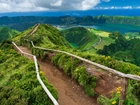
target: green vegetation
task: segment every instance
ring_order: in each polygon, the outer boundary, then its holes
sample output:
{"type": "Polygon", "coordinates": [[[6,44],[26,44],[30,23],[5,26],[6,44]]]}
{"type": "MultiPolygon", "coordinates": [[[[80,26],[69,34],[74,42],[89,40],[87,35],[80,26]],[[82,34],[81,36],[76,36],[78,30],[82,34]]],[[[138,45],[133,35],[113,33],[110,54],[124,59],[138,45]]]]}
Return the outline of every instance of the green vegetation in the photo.
{"type": "Polygon", "coordinates": [[[140,66],[140,48],[138,47],[140,44],[140,40],[139,38],[135,38],[127,40],[125,37],[118,32],[114,32],[110,34],[110,37],[114,39],[115,39],[115,43],[113,43],[107,46],[104,46],[103,50],[99,50],[98,53],[111,56],[112,57],[115,59],[128,62],[133,63],[139,66],[140,66]]]}
{"type": "Polygon", "coordinates": [[[102,48],[106,45],[108,45],[115,42],[114,41],[113,39],[109,37],[109,33],[104,31],[100,31],[95,29],[90,28],[78,27],[74,27],[76,28],[72,28],[61,31],[62,35],[65,37],[68,42],[69,42],[76,48],[83,51],[87,51],[93,53],[95,53],[97,49],[104,49],[102,48]],[[100,43],[96,45],[96,42],[97,44],[100,40],[101,37],[101,41],[100,43]]]}
{"type": "Polygon", "coordinates": [[[127,32],[129,33],[125,33],[124,37],[125,35],[126,39],[130,39],[139,38],[140,40],[140,33],[138,32],[127,32]]]}
{"type": "Polygon", "coordinates": [[[120,96],[122,89],[121,87],[116,88],[116,90],[111,93],[111,98],[108,98],[104,96],[100,95],[98,99],[99,100],[97,100],[100,105],[119,105],[120,102],[123,102],[123,105],[139,105],[138,101],[134,94],[133,95],[133,91],[134,87],[133,89],[132,85],[129,84],[127,90],[126,96],[125,100],[120,100],[120,96]]]}
{"type": "MultiPolygon", "coordinates": [[[[32,30],[31,28],[26,31],[22,33],[22,37],[20,40],[23,41],[25,40],[23,39],[27,39],[32,41],[38,46],[40,46],[48,48],[48,47],[51,48],[57,48],[61,46],[65,46],[71,48],[73,47],[68,43],[57,29],[49,25],[40,25],[38,29],[33,35],[28,34],[26,34],[32,30]]],[[[19,39],[21,36],[18,36],[20,37],[13,39],[15,40],[19,40],[19,39]]]]}
{"type": "Polygon", "coordinates": [[[106,45],[108,45],[115,42],[114,41],[111,37],[110,39],[109,34],[111,33],[103,31],[94,29],[90,29],[93,33],[101,37],[101,41],[100,44],[99,44],[96,46],[94,47],[98,50],[99,49],[104,49],[102,48],[106,45]]]}
{"type": "Polygon", "coordinates": [[[90,31],[90,28],[89,30],[83,27],[74,27],[76,28],[72,28],[65,30],[61,31],[62,35],[65,37],[68,42],[74,44],[78,46],[78,49],[85,50],[89,49],[91,46],[99,40],[97,36],[98,35],[96,35],[90,31]]]}
{"type": "Polygon", "coordinates": [[[0,27],[0,42],[2,42],[2,41],[7,39],[10,38],[14,37],[16,34],[21,33],[15,30],[13,30],[7,27],[0,27]]]}
{"type": "MultiPolygon", "coordinates": [[[[115,69],[124,73],[139,75],[140,75],[140,67],[137,66],[133,64],[127,63],[122,61],[114,60],[114,58],[111,58],[112,55],[108,56],[101,56],[96,54],[92,54],[88,52],[82,52],[78,50],[72,48],[70,44],[63,38],[59,31],[51,26],[47,25],[40,25],[37,31],[32,35],[26,34],[27,33],[31,31],[31,28],[26,31],[23,32],[21,38],[18,36],[13,39],[16,41],[20,39],[19,44],[23,45],[27,45],[32,51],[32,53],[41,58],[44,59],[48,56],[43,52],[47,52],[45,50],[33,49],[29,41],[25,40],[26,39],[34,41],[35,45],[38,46],[48,48],[63,50],[74,54],[90,60],[109,67],[115,69]]],[[[80,85],[84,87],[86,93],[90,96],[94,96],[96,92],[95,93],[94,89],[96,85],[96,78],[87,73],[86,70],[85,66],[82,65],[82,62],[69,56],[65,54],[62,54],[58,53],[52,58],[52,62],[63,70],[65,73],[78,81],[80,85]]],[[[110,47],[114,50],[107,50],[104,51],[110,54],[112,54],[112,52],[110,51],[118,51],[118,49],[123,49],[127,47],[126,44],[126,43],[131,41],[131,47],[129,44],[129,47],[133,49],[139,49],[136,47],[134,48],[133,45],[138,46],[137,44],[139,40],[137,39],[130,40],[128,41],[121,35],[117,33],[118,35],[117,35],[111,40],[115,40],[116,41],[108,46],[114,45],[113,47],[110,47]],[[115,46],[117,43],[118,46],[117,47],[115,46]]],[[[133,98],[129,96],[134,96],[134,97],[136,101],[134,102],[133,100],[131,101],[135,103],[136,103],[139,98],[139,91],[140,89],[138,88],[139,84],[138,82],[132,81],[129,82],[130,89],[126,90],[128,91],[127,96],[128,97],[127,100],[124,100],[125,103],[129,103],[130,100],[129,99],[133,99],[133,98]]],[[[118,101],[118,97],[117,95],[113,95],[109,100],[103,97],[99,98],[99,100],[103,100],[104,102],[109,101],[107,102],[111,102],[113,101],[117,103],[118,101]]],[[[111,39],[112,38],[113,34],[117,34],[116,33],[112,33],[109,35],[111,39]]],[[[98,52],[102,53],[102,49],[98,52]]],[[[138,50],[135,54],[137,55],[138,50]]],[[[104,50],[107,46],[103,49],[104,50]]],[[[102,101],[99,102],[102,103],[102,101]]]]}
{"type": "MultiPolygon", "coordinates": [[[[49,98],[39,83],[39,81],[37,80],[34,63],[19,54],[14,50],[13,46],[10,41],[6,41],[8,42],[3,42],[1,46],[0,47],[0,92],[0,104],[3,105],[53,105],[52,101],[49,98]]],[[[43,81],[47,87],[56,99],[58,99],[57,92],[53,86],[49,84],[44,75],[42,73],[40,74],[43,81]]]]}
{"type": "Polygon", "coordinates": [[[62,54],[58,54],[52,58],[52,62],[57,66],[64,70],[65,73],[69,75],[73,78],[77,80],[81,86],[83,86],[87,95],[90,96],[94,96],[95,94],[94,87],[95,89],[96,83],[96,77],[92,76],[86,72],[86,68],[83,66],[79,66],[80,61],[76,59],[72,58],[69,56],[62,54]]]}

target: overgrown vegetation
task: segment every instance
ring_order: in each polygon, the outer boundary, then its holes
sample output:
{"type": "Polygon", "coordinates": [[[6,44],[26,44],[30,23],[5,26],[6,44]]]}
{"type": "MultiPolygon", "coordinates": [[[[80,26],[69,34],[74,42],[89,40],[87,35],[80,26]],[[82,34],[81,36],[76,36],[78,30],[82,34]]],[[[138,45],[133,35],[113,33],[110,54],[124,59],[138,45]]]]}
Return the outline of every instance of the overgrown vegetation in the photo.
{"type": "Polygon", "coordinates": [[[133,63],[139,66],[140,66],[140,48],[138,47],[140,44],[140,39],[138,38],[129,39],[129,40],[125,38],[126,37],[122,35],[118,32],[114,32],[110,34],[110,37],[114,39],[115,39],[115,43],[113,43],[107,46],[104,46],[103,50],[99,50],[98,53],[101,54],[113,57],[115,59],[127,62],[133,63]]]}
{"type": "MultiPolygon", "coordinates": [[[[13,46],[10,41],[6,41],[8,42],[3,42],[1,46],[0,47],[0,104],[3,105],[53,105],[53,103],[52,102],[44,91],[36,77],[36,75],[34,63],[19,54],[14,50],[13,46]]],[[[43,81],[52,94],[56,99],[58,99],[57,92],[54,87],[50,84],[48,82],[43,74],[42,73],[40,74],[43,81]]]]}
{"type": "MultiPolygon", "coordinates": [[[[115,69],[124,73],[131,74],[140,75],[140,67],[137,66],[133,64],[128,63],[121,61],[115,60],[109,56],[105,56],[93,54],[91,54],[87,52],[83,52],[73,49],[70,45],[61,35],[56,29],[53,29],[53,27],[42,25],[41,25],[37,31],[32,36],[28,35],[23,35],[21,39],[20,40],[20,44],[25,45],[26,43],[28,47],[31,48],[32,52],[39,57],[40,57],[43,59],[46,57],[45,54],[46,51],[32,48],[31,44],[30,44],[30,40],[33,40],[36,46],[44,47],[46,48],[63,50],[74,54],[90,60],[109,67],[115,69]],[[28,39],[29,41],[25,40],[23,39],[28,39]],[[56,41],[56,39],[58,41],[58,45],[56,41]],[[56,32],[56,33],[53,32],[57,31],[56,32]],[[60,41],[59,39],[60,37],[60,41]]],[[[96,78],[95,78],[89,74],[87,74],[85,67],[81,65],[81,61],[77,60],[78,59],[73,59],[69,56],[64,54],[60,54],[58,53],[53,57],[52,62],[59,67],[64,70],[64,72],[72,77],[72,78],[76,79],[79,83],[81,85],[84,87],[85,91],[89,96],[93,96],[95,95],[94,88],[96,84],[96,78]]],[[[129,90],[131,90],[130,93],[128,88],[128,92],[127,96],[128,96],[127,100],[124,100],[125,103],[129,103],[130,102],[128,100],[131,99],[133,95],[136,100],[139,99],[139,89],[137,88],[139,85],[139,83],[132,82],[132,84],[130,84],[130,87],[134,87],[129,90]]],[[[123,49],[127,41],[126,40],[123,36],[118,35],[113,39],[116,40],[114,44],[118,43],[122,43],[117,47],[112,47],[117,49],[119,49],[117,48],[123,49]]],[[[103,97],[103,100],[111,100],[111,101],[108,102],[112,102],[112,99],[116,98],[116,104],[118,101],[118,96],[114,95],[111,97],[111,99],[107,99],[103,97]]]]}
{"type": "Polygon", "coordinates": [[[99,96],[98,100],[97,100],[100,105],[119,105],[120,102],[123,102],[123,105],[139,105],[140,104],[139,100],[140,102],[139,98],[140,99],[138,94],[140,93],[139,89],[137,88],[135,88],[139,85],[140,85],[140,83],[137,82],[132,80],[129,80],[129,83],[127,89],[125,100],[122,100],[120,99],[121,95],[122,88],[120,87],[116,88],[116,90],[112,92],[111,97],[109,98],[106,97],[101,95],[99,96]],[[136,87],[135,86],[133,85],[136,85],[136,87]],[[135,94],[134,92],[135,90],[135,94]]]}

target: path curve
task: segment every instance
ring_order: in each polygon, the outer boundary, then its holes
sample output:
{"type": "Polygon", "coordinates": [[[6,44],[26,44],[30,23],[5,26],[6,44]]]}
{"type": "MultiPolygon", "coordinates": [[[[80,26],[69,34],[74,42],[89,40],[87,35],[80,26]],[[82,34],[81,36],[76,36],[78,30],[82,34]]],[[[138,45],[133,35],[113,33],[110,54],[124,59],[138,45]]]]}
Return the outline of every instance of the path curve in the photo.
{"type": "MultiPolygon", "coordinates": [[[[50,83],[57,89],[58,93],[58,98],[59,96],[58,103],[61,105],[97,105],[96,98],[90,98],[85,95],[83,88],[79,86],[76,82],[69,77],[65,75],[62,71],[57,68],[51,63],[48,60],[44,62],[40,60],[38,60],[38,62],[40,66],[40,68],[44,73],[49,82],[50,83]]],[[[21,47],[20,45],[20,49],[24,51],[24,52],[31,53],[26,47],[21,47]]],[[[32,60],[30,57],[26,56],[27,57],[32,60]]]]}
{"type": "Polygon", "coordinates": [[[96,42],[90,47],[86,49],[89,50],[92,48],[94,48],[101,43],[102,40],[101,37],[102,36],[96,35],[98,38],[100,40],[96,42]]]}

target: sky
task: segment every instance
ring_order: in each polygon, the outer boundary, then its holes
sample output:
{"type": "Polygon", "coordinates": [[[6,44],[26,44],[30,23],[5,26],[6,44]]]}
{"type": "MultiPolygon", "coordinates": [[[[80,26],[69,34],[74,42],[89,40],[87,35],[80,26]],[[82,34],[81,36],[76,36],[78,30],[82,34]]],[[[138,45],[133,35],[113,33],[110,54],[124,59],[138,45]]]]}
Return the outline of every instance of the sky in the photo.
{"type": "Polygon", "coordinates": [[[66,11],[73,10],[83,10],[100,9],[134,9],[139,8],[140,10],[140,0],[0,0],[0,13],[15,12],[24,12],[41,11],[59,11],[68,10],[66,11]]]}

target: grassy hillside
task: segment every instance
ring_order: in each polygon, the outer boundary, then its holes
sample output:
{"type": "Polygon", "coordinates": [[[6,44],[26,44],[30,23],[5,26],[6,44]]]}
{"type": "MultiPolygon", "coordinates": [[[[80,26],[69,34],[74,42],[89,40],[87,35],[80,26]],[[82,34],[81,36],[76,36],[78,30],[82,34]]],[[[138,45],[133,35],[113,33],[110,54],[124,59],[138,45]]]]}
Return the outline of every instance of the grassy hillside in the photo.
{"type": "Polygon", "coordinates": [[[13,30],[7,27],[0,27],[0,42],[1,42],[6,39],[11,38],[20,33],[21,32],[19,32],[15,30],[13,30]]]}
{"type": "MultiPolygon", "coordinates": [[[[53,105],[52,101],[49,98],[42,88],[37,79],[35,69],[34,63],[17,53],[17,51],[15,51],[11,42],[4,42],[0,47],[0,105],[53,105]]],[[[45,84],[56,99],[58,98],[57,96],[57,92],[53,86],[49,84],[42,72],[40,72],[41,77],[43,80],[45,84]]]]}
{"type": "Polygon", "coordinates": [[[75,47],[76,45],[76,48],[83,50],[87,50],[89,48],[95,43],[99,40],[97,35],[94,34],[94,33],[87,29],[83,27],[74,27],[76,28],[72,28],[65,30],[61,31],[61,32],[66,39],[68,41],[75,47]]]}
{"type": "Polygon", "coordinates": [[[114,40],[109,37],[109,32],[101,31],[102,30],[97,30],[92,28],[76,27],[74,28],[72,28],[61,31],[62,35],[66,38],[67,41],[71,43],[74,47],[79,49],[82,50],[88,50],[88,52],[96,52],[95,49],[94,49],[95,47],[98,51],[98,49],[104,49],[102,48],[106,45],[110,45],[108,44],[114,43],[114,40]],[[99,36],[101,38],[101,42],[98,45],[94,46],[94,48],[92,46],[93,45],[98,42],[99,42],[100,38],[99,40],[99,36]]]}
{"type": "MultiPolygon", "coordinates": [[[[31,28],[25,31],[20,35],[22,36],[15,37],[14,40],[16,41],[20,40],[19,43],[23,45],[28,44],[26,45],[30,45],[31,44],[23,39],[26,39],[34,41],[35,45],[38,46],[48,48],[64,50],[66,51],[82,57],[90,60],[117,70],[127,74],[131,74],[140,75],[140,67],[136,66],[136,65],[124,62],[117,60],[115,60],[109,56],[103,56],[95,54],[92,54],[88,52],[82,52],[78,50],[73,49],[70,45],[62,36],[58,30],[49,25],[40,25],[37,31],[32,35],[28,34],[31,30],[31,28]]],[[[79,83],[84,88],[86,93],[90,96],[94,96],[96,95],[96,91],[95,93],[94,89],[96,85],[96,78],[93,76],[89,75],[86,71],[86,68],[83,64],[81,67],[82,62],[77,59],[74,59],[72,63],[71,61],[71,57],[67,55],[59,53],[57,54],[55,54],[51,59],[54,64],[62,69],[63,69],[64,72],[69,75],[74,79],[76,79],[79,83]]],[[[127,105],[130,103],[137,105],[137,100],[139,99],[140,89],[138,89],[138,88],[140,84],[139,82],[131,81],[129,81],[129,85],[128,87],[126,99],[124,101],[126,104],[127,105]]],[[[113,96],[109,99],[105,97],[99,97],[100,103],[104,103],[104,104],[101,105],[106,105],[105,103],[109,103],[108,105],[111,105],[113,99],[113,101],[115,100],[117,104],[118,102],[120,97],[117,93],[117,99],[116,96],[113,96]]],[[[43,52],[46,52],[38,49],[35,49],[30,46],[28,46],[32,51],[32,53],[39,57],[43,58],[42,59],[46,57],[45,53],[43,52]]],[[[89,32],[91,31],[87,30],[83,32],[87,32],[91,33],[89,32]]]]}
{"type": "Polygon", "coordinates": [[[103,31],[94,29],[90,29],[91,31],[97,35],[99,35],[101,38],[101,43],[94,47],[98,50],[99,49],[104,49],[102,48],[106,45],[110,45],[108,44],[114,43],[114,40],[109,37],[109,34],[111,33],[103,31]]]}
{"type": "Polygon", "coordinates": [[[59,47],[63,46],[62,47],[66,46],[67,47],[72,48],[72,47],[65,39],[57,29],[49,25],[45,25],[43,24],[39,26],[36,32],[32,35],[30,35],[31,30],[32,32],[33,27],[32,27],[27,30],[26,30],[18,36],[13,39],[14,41],[18,41],[24,39],[26,39],[34,41],[34,42],[36,45],[45,47],[50,48],[55,48],[59,47]]]}

